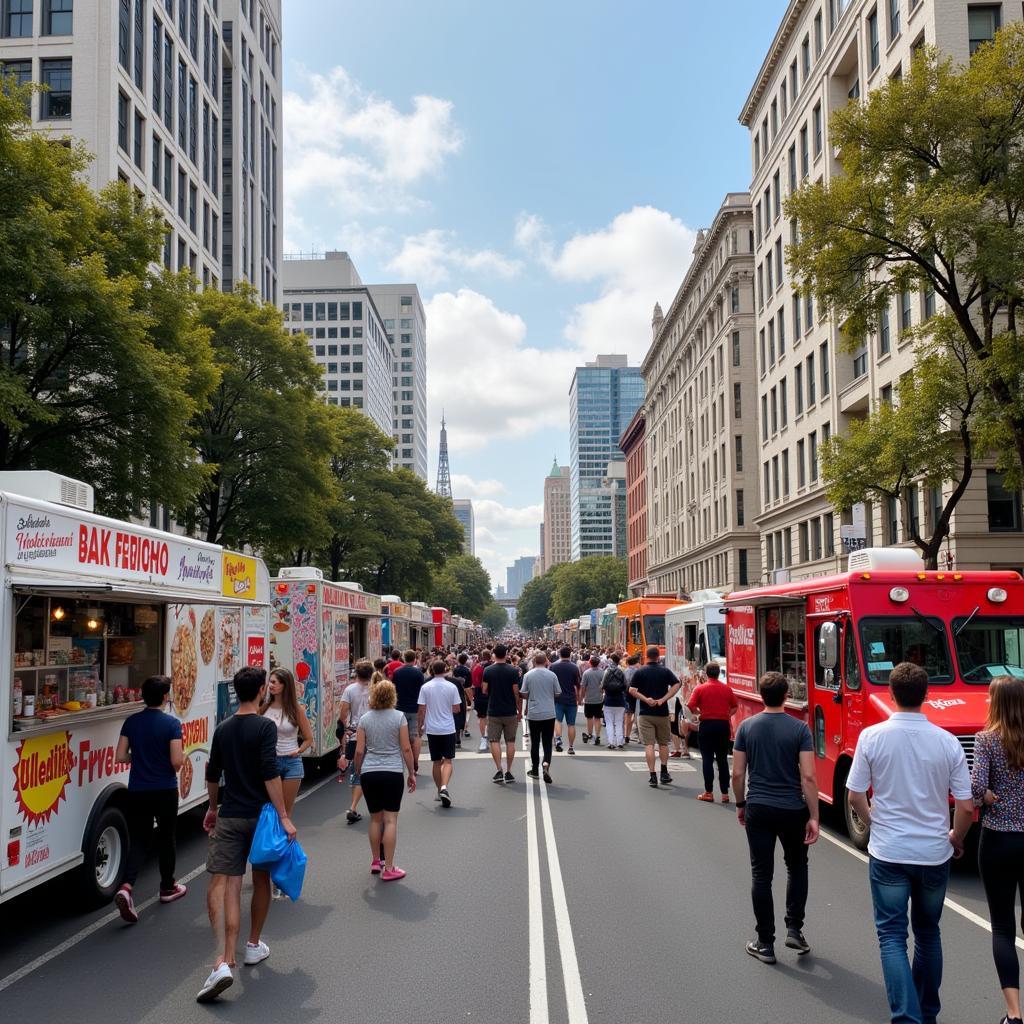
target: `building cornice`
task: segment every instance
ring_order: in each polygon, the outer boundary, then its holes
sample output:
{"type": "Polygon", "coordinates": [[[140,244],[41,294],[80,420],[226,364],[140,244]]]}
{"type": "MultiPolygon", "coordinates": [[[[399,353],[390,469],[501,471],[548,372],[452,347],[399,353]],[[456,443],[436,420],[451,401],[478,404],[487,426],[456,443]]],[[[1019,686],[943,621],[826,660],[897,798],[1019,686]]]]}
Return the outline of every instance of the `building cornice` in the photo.
{"type": "Polygon", "coordinates": [[[766,55],[756,78],[739,116],[739,122],[745,127],[750,128],[753,116],[779,63],[790,41],[804,11],[808,4],[808,0],[791,0],[766,55]]]}

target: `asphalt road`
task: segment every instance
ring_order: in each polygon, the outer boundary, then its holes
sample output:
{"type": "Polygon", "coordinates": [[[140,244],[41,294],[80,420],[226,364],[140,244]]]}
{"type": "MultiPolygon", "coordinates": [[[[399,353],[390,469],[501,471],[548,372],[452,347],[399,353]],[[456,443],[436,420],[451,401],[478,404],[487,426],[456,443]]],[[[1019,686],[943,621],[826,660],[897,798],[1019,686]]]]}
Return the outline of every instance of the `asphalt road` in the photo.
{"type": "MultiPolygon", "coordinates": [[[[138,926],[126,926],[107,908],[86,915],[75,909],[65,886],[55,884],[0,906],[0,1000],[6,1020],[155,1023],[221,1020],[566,1024],[630,1024],[671,1019],[703,1024],[775,1024],[779,1021],[881,1022],[888,1020],[864,862],[832,828],[811,853],[811,888],[805,932],[814,951],[802,959],[779,945],[779,964],[769,968],[749,958],[742,947],[753,934],[746,845],[732,808],[699,803],[700,761],[674,763],[674,786],[650,790],[641,753],[598,750],[579,744],[577,757],[556,754],[551,787],[525,780],[526,759],[517,763],[515,786],[495,786],[489,757],[459,753],[451,788],[455,804],[449,811],[434,802],[428,774],[421,789],[403,804],[396,861],[410,873],[399,883],[382,883],[369,875],[366,822],[346,826],[347,790],[330,775],[309,778],[294,817],[311,863],[300,902],[274,902],[265,934],[273,955],[257,968],[239,968],[236,982],[217,1005],[198,1006],[194,997],[209,969],[214,944],[206,921],[202,867],[206,842],[195,814],[180,822],[179,875],[198,872],[184,901],[147,907],[138,926]]],[[[946,962],[942,1021],[997,1021],[1003,1012],[991,959],[983,895],[973,866],[964,863],[954,873],[943,923],[946,962]]],[[[156,891],[156,874],[150,864],[135,890],[140,903],[156,891]]],[[[783,879],[776,877],[777,909],[781,929],[783,879]]]]}

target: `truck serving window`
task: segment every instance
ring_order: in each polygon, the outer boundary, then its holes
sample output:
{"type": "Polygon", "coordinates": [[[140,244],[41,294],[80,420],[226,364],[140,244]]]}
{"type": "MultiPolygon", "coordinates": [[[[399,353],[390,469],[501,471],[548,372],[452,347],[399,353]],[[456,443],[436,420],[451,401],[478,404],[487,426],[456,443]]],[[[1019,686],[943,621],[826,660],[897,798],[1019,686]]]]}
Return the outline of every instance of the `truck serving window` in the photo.
{"type": "Polygon", "coordinates": [[[706,626],[707,639],[710,646],[709,654],[711,658],[725,657],[725,628],[723,624],[711,623],[706,626]]]}
{"type": "Polygon", "coordinates": [[[805,615],[802,607],[758,608],[759,634],[761,641],[761,663],[764,671],[777,671],[785,675],[789,683],[791,700],[799,703],[807,701],[807,669],[805,651],[805,615]]]}
{"type": "Polygon", "coordinates": [[[1001,675],[1024,677],[1024,617],[991,617],[970,616],[953,619],[952,626],[956,656],[964,682],[987,685],[991,679],[1001,675]]]}
{"type": "Polygon", "coordinates": [[[953,678],[945,628],[941,618],[920,616],[922,617],[883,617],[862,619],[859,625],[863,658],[868,680],[875,684],[887,684],[891,670],[898,663],[908,661],[925,667],[931,684],[951,683],[953,678]]]}
{"type": "Polygon", "coordinates": [[[665,646],[665,620],[664,615],[646,615],[643,619],[645,636],[647,645],[665,646]]]}

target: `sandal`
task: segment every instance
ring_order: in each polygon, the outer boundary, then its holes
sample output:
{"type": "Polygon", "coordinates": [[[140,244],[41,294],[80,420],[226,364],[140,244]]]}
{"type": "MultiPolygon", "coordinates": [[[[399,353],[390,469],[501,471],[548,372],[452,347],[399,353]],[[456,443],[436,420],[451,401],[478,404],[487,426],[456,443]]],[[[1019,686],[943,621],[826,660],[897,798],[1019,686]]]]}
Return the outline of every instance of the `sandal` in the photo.
{"type": "Polygon", "coordinates": [[[350,825],[362,820],[362,815],[354,810],[349,810],[346,815],[346,822],[350,825]]]}

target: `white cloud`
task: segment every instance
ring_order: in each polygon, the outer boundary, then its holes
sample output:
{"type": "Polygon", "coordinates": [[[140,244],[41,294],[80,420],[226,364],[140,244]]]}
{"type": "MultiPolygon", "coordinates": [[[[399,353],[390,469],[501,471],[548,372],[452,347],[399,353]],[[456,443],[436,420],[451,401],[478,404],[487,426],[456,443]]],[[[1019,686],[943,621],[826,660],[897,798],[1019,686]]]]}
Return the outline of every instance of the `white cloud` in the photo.
{"type": "Polygon", "coordinates": [[[283,116],[285,144],[284,170],[287,234],[292,243],[307,235],[308,225],[302,224],[298,209],[303,198],[314,195],[318,202],[351,213],[394,211],[423,205],[410,188],[424,177],[440,174],[447,157],[460,151],[464,138],[454,119],[451,101],[423,94],[412,98],[411,109],[402,112],[390,101],[365,92],[343,67],[337,66],[326,74],[301,73],[302,88],[285,93],[283,116]]]}
{"type": "Polygon", "coordinates": [[[520,261],[508,258],[491,249],[469,250],[459,247],[454,232],[440,229],[430,229],[420,234],[406,237],[400,250],[387,265],[387,269],[396,273],[404,280],[416,281],[421,287],[434,287],[450,279],[453,273],[458,271],[493,275],[504,278],[512,278],[521,268],[520,261]]]}
{"type": "Polygon", "coordinates": [[[454,496],[458,498],[478,499],[483,498],[494,498],[507,492],[507,487],[500,481],[492,479],[476,480],[466,475],[460,474],[451,474],[451,483],[454,496]]]}
{"type": "Polygon", "coordinates": [[[476,554],[491,576],[492,587],[506,584],[506,569],[518,558],[525,555],[536,556],[539,551],[539,526],[543,517],[543,509],[540,504],[517,509],[492,500],[474,501],[476,554]]]}
{"type": "Polygon", "coordinates": [[[548,264],[552,258],[553,250],[553,244],[550,230],[541,217],[535,214],[521,213],[517,219],[514,235],[514,240],[516,247],[532,255],[543,263],[548,264]]]}

